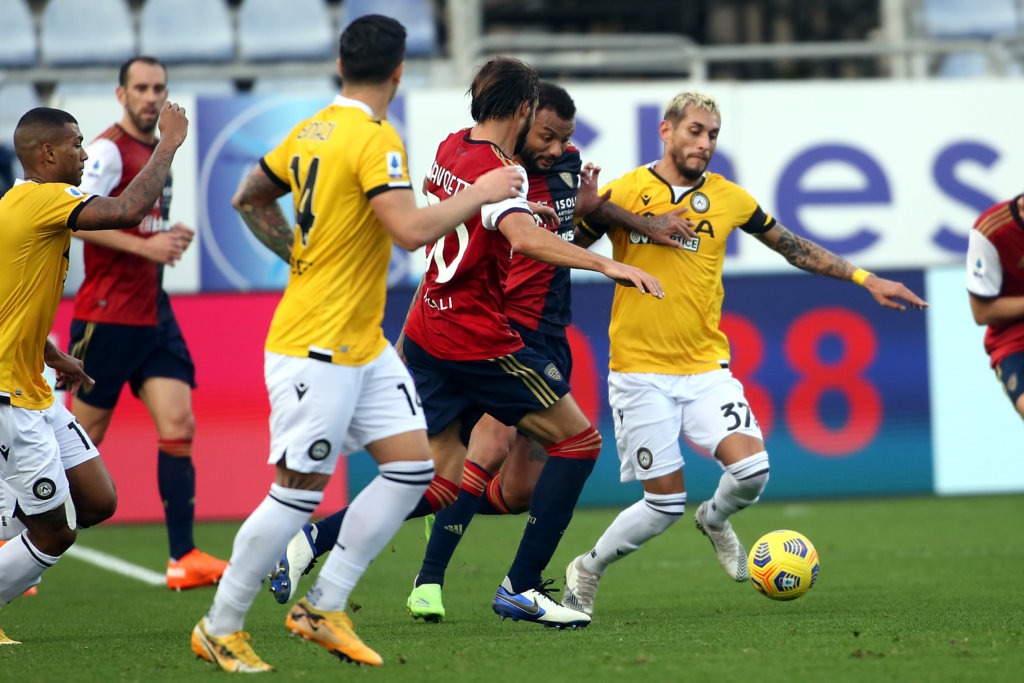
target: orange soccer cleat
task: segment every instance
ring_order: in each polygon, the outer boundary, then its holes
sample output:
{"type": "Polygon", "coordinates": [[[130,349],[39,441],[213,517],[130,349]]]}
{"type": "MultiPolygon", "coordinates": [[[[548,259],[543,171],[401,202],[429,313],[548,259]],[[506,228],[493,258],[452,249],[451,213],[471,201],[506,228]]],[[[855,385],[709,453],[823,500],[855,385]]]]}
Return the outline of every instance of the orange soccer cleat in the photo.
{"type": "Polygon", "coordinates": [[[219,581],[229,563],[214,557],[194,548],[176,562],[169,560],[166,577],[168,588],[172,590],[180,590],[215,584],[219,581]]]}

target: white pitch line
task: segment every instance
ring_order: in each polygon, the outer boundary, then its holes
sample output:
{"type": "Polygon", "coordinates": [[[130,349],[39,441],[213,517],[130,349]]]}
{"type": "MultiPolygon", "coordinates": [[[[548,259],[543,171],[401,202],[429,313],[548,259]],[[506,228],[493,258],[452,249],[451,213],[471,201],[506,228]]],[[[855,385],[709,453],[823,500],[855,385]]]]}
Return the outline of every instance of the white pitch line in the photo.
{"type": "Polygon", "coordinates": [[[162,574],[126,561],[112,555],[90,548],[78,545],[73,545],[63,556],[70,556],[96,566],[143,582],[152,585],[166,586],[166,576],[162,574]]]}

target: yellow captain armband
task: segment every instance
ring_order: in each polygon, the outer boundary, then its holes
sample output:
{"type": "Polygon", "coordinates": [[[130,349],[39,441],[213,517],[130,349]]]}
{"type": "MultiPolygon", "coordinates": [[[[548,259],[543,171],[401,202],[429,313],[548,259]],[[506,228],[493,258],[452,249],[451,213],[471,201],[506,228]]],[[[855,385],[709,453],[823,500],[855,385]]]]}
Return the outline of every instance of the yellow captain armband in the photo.
{"type": "Polygon", "coordinates": [[[851,278],[854,283],[863,286],[865,281],[869,276],[874,274],[870,272],[862,269],[856,269],[851,278]]]}

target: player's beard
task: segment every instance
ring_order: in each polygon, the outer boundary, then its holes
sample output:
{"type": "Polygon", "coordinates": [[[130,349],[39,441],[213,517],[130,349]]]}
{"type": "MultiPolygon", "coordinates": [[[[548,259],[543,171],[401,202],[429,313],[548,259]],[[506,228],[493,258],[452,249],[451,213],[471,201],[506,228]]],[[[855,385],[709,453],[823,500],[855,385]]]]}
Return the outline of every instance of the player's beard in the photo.
{"type": "Polygon", "coordinates": [[[159,117],[154,117],[150,120],[144,118],[142,113],[137,113],[129,111],[129,117],[131,118],[132,122],[139,131],[146,134],[152,133],[156,128],[158,123],[159,117]]]}
{"type": "Polygon", "coordinates": [[[513,156],[519,155],[525,145],[529,132],[532,127],[534,120],[535,112],[531,112],[517,138],[512,155],[513,156]]]}
{"type": "Polygon", "coordinates": [[[688,157],[684,156],[677,150],[673,150],[672,155],[672,160],[678,171],[687,181],[694,182],[698,181],[706,170],[707,164],[703,164],[698,170],[687,165],[688,157]]]}

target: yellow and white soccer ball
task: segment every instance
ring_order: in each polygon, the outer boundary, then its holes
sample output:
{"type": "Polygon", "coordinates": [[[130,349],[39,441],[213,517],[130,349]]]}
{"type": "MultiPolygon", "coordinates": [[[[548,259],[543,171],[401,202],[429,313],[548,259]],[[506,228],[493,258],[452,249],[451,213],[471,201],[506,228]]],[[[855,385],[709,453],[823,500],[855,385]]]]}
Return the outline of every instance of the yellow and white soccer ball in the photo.
{"type": "Polygon", "coordinates": [[[799,532],[788,530],[776,530],[766,534],[756,541],[748,556],[748,568],[751,581],[757,590],[764,595],[775,600],[792,600],[805,594],[816,582],[819,571],[819,560],[817,552],[810,540],[799,532]]]}

